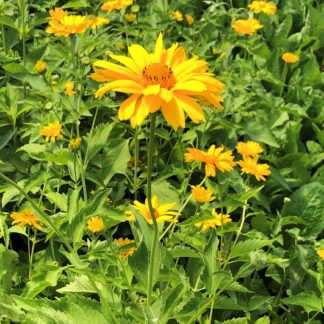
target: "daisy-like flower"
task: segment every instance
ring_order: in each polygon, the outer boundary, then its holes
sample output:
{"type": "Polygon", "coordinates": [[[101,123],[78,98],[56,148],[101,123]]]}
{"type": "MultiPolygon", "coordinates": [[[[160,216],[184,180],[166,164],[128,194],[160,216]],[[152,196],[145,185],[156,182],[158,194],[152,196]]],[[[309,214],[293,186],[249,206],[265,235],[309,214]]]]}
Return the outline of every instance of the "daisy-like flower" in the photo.
{"type": "Polygon", "coordinates": [[[38,60],[35,65],[35,70],[38,71],[36,72],[40,74],[43,73],[46,69],[47,65],[45,61],[41,60],[38,60]]]}
{"type": "MultiPolygon", "coordinates": [[[[167,203],[163,204],[159,206],[157,196],[153,196],[151,201],[152,203],[153,208],[155,217],[157,222],[172,222],[174,223],[178,221],[173,217],[181,215],[177,212],[171,210],[176,204],[175,202],[167,203]]],[[[145,199],[145,204],[143,204],[136,200],[134,201],[134,205],[132,205],[139,213],[140,215],[144,217],[146,221],[150,224],[153,224],[153,221],[151,217],[147,199],[145,199]]],[[[125,214],[135,220],[135,216],[130,212],[129,212],[125,214]]]]}
{"type": "Polygon", "coordinates": [[[282,55],[282,59],[284,62],[292,64],[298,61],[299,60],[299,56],[296,55],[292,53],[288,52],[287,52],[282,55]]]}
{"type": "Polygon", "coordinates": [[[320,248],[322,249],[318,249],[317,252],[318,256],[322,259],[324,260],[324,248],[320,248]]]}
{"type": "Polygon", "coordinates": [[[176,20],[180,22],[183,21],[183,14],[178,10],[173,12],[172,13],[172,17],[176,20]]]}
{"type": "Polygon", "coordinates": [[[193,162],[193,161],[205,163],[205,172],[207,176],[215,176],[217,168],[220,172],[228,171],[232,171],[236,163],[234,160],[231,149],[225,152],[221,152],[224,150],[224,146],[218,147],[217,149],[215,145],[211,145],[207,152],[194,148],[188,148],[185,154],[185,162],[193,162]]]}
{"type": "MultiPolygon", "coordinates": [[[[136,240],[132,240],[126,237],[127,238],[119,238],[114,240],[114,242],[118,244],[118,245],[122,247],[125,246],[129,245],[136,242],[134,241],[136,240]]],[[[120,257],[123,259],[129,258],[127,257],[131,255],[136,251],[136,247],[130,247],[129,249],[125,250],[124,250],[120,253],[120,257]]]]}
{"type": "Polygon", "coordinates": [[[232,221],[232,220],[230,217],[230,215],[226,214],[219,213],[219,215],[215,210],[213,208],[211,213],[212,215],[211,219],[204,220],[200,222],[195,223],[194,225],[199,228],[204,232],[210,228],[220,227],[221,226],[232,221]]]}
{"type": "Polygon", "coordinates": [[[248,18],[246,19],[241,19],[234,21],[233,25],[232,23],[232,28],[238,33],[242,35],[250,35],[254,34],[257,30],[263,28],[263,25],[256,19],[252,18],[248,18]]]}
{"type": "Polygon", "coordinates": [[[80,146],[81,142],[81,138],[79,137],[72,139],[69,141],[69,148],[72,150],[78,150],[80,146]]]}
{"type": "Polygon", "coordinates": [[[259,143],[252,141],[248,141],[246,142],[239,142],[237,146],[236,147],[237,152],[243,156],[243,158],[250,157],[256,157],[261,153],[263,152],[263,148],[262,147],[259,143]]]}
{"type": "Polygon", "coordinates": [[[63,136],[61,133],[62,129],[62,125],[57,121],[58,122],[50,123],[42,129],[39,132],[40,135],[45,136],[45,142],[49,142],[49,141],[53,142],[57,139],[55,138],[63,138],[63,136]]]}
{"type": "Polygon", "coordinates": [[[26,209],[20,212],[12,212],[10,215],[10,216],[13,220],[12,225],[18,224],[20,227],[24,227],[27,225],[33,226],[37,229],[41,231],[43,231],[43,229],[39,223],[40,221],[41,220],[28,209],[26,209]]]}
{"type": "Polygon", "coordinates": [[[125,21],[129,22],[130,23],[134,22],[136,18],[136,14],[134,13],[126,13],[124,16],[125,21]]]}
{"type": "Polygon", "coordinates": [[[69,82],[65,83],[64,88],[65,88],[64,93],[69,96],[73,96],[76,92],[74,89],[74,82],[70,81],[67,81],[69,82]]]}
{"type": "Polygon", "coordinates": [[[110,20],[106,18],[100,16],[96,16],[98,17],[95,17],[89,21],[89,23],[92,28],[96,28],[102,25],[109,24],[110,22],[110,20]]]}
{"type": "Polygon", "coordinates": [[[277,9],[276,5],[275,4],[271,2],[261,1],[251,1],[253,2],[248,5],[248,8],[252,10],[254,13],[258,13],[262,12],[268,15],[272,15],[276,13],[277,9]]]}
{"type": "Polygon", "coordinates": [[[140,45],[131,45],[128,49],[131,57],[110,54],[111,58],[126,66],[118,65],[107,61],[101,60],[94,62],[94,72],[91,76],[95,81],[106,82],[96,93],[96,97],[100,98],[109,90],[131,94],[131,96],[122,103],[119,109],[118,116],[121,121],[130,119],[132,127],[140,125],[149,114],[155,112],[161,108],[164,118],[175,130],[179,127],[185,128],[185,111],[194,123],[205,121],[204,113],[198,104],[192,97],[208,102],[217,108],[223,109],[220,103],[222,99],[220,95],[224,85],[207,72],[207,63],[195,57],[187,59],[184,49],[175,44],[168,49],[164,49],[162,33],[160,34],[155,45],[154,53],[150,54],[140,45]]]}
{"type": "Polygon", "coordinates": [[[241,174],[245,173],[246,174],[251,174],[255,176],[258,181],[262,180],[265,181],[265,176],[268,176],[272,173],[269,169],[269,165],[264,163],[265,164],[258,164],[258,157],[250,158],[252,157],[247,157],[242,160],[237,162],[237,164],[239,164],[241,168],[241,174]]]}
{"type": "Polygon", "coordinates": [[[185,15],[187,23],[190,25],[193,24],[194,20],[193,16],[189,15],[185,15]]]}
{"type": "Polygon", "coordinates": [[[206,188],[199,186],[193,186],[191,187],[192,191],[192,195],[195,200],[202,203],[209,202],[215,199],[215,196],[212,195],[212,192],[210,188],[206,188]]]}
{"type": "Polygon", "coordinates": [[[124,8],[132,5],[133,4],[133,0],[108,0],[108,1],[104,3],[101,7],[102,10],[108,11],[109,14],[112,10],[120,10],[124,8]]]}
{"type": "Polygon", "coordinates": [[[98,216],[92,216],[87,222],[87,226],[88,230],[92,232],[92,233],[96,233],[100,232],[104,230],[104,223],[102,217],[98,216]]]}
{"type": "Polygon", "coordinates": [[[90,24],[90,20],[86,16],[76,15],[69,15],[67,11],[65,11],[60,8],[56,8],[49,11],[51,18],[49,22],[49,26],[46,28],[46,32],[52,34],[56,36],[64,36],[66,37],[72,34],[76,34],[83,33],[88,28],[90,24]]]}

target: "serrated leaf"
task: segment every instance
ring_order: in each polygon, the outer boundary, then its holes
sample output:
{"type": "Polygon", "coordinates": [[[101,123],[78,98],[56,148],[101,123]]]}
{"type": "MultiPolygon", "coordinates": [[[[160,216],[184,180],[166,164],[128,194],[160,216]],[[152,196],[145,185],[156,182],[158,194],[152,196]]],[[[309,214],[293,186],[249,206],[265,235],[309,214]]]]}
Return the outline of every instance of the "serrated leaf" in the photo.
{"type": "Polygon", "coordinates": [[[66,194],[55,192],[50,192],[45,194],[44,194],[48,200],[54,204],[62,211],[67,211],[67,198],[66,194]]]}
{"type": "MultiPolygon", "coordinates": [[[[65,286],[56,290],[58,292],[63,294],[68,293],[96,293],[96,291],[90,281],[88,277],[84,275],[79,275],[74,278],[74,280],[69,283],[65,286]]],[[[96,286],[101,290],[104,288],[100,282],[96,282],[96,286]]]]}
{"type": "Polygon", "coordinates": [[[308,313],[312,312],[313,311],[320,312],[320,314],[323,310],[322,302],[320,298],[315,295],[311,293],[305,292],[300,293],[300,294],[293,296],[281,299],[282,302],[289,305],[295,305],[303,307],[306,311],[308,313]]]}
{"type": "Polygon", "coordinates": [[[253,251],[260,249],[265,246],[271,246],[271,245],[273,241],[271,240],[251,239],[250,239],[243,241],[239,241],[231,250],[231,256],[230,254],[231,259],[237,257],[241,256],[250,252],[253,251]]]}

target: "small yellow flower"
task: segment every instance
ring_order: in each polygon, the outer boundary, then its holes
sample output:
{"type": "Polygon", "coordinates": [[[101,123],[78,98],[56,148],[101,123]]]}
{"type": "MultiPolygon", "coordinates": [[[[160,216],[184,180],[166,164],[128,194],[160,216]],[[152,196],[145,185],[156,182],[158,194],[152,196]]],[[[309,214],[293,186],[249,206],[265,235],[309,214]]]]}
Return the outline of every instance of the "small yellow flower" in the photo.
{"type": "Polygon", "coordinates": [[[108,0],[108,1],[104,3],[101,7],[102,10],[106,10],[109,14],[112,10],[120,10],[124,8],[132,5],[133,4],[133,0],[108,0]]]}
{"type": "Polygon", "coordinates": [[[134,13],[127,13],[124,15],[124,19],[128,22],[131,23],[135,21],[136,18],[136,14],[134,13]]]}
{"type": "Polygon", "coordinates": [[[317,252],[318,256],[322,259],[324,260],[324,248],[320,248],[322,249],[318,249],[317,252]]]}
{"type": "Polygon", "coordinates": [[[38,71],[36,72],[40,74],[43,73],[46,69],[47,65],[45,61],[41,60],[38,60],[35,65],[35,70],[38,71]]]}
{"type": "Polygon", "coordinates": [[[18,224],[21,227],[25,227],[26,225],[30,225],[41,231],[43,231],[43,228],[39,225],[40,220],[37,216],[32,213],[29,209],[26,209],[20,212],[12,212],[10,215],[10,217],[14,220],[12,223],[12,225],[18,224]]]}
{"type": "Polygon", "coordinates": [[[241,19],[234,21],[233,25],[232,23],[232,28],[238,33],[242,35],[250,35],[254,34],[257,30],[263,28],[263,26],[257,19],[251,18],[247,18],[249,19],[241,19]]]}
{"type": "MultiPolygon", "coordinates": [[[[126,237],[127,238],[119,238],[114,240],[114,242],[118,244],[119,246],[123,246],[128,245],[136,242],[134,241],[136,240],[130,240],[130,239],[126,237]]],[[[128,256],[132,255],[136,250],[138,248],[134,247],[130,247],[129,249],[125,250],[120,253],[121,258],[124,259],[128,258],[128,256]]]]}
{"type": "Polygon", "coordinates": [[[209,228],[213,228],[221,226],[232,221],[230,217],[230,215],[226,214],[219,213],[219,214],[214,210],[216,209],[212,209],[211,215],[212,213],[212,218],[199,222],[195,223],[195,226],[202,229],[203,232],[209,229],[209,228]]]}
{"type": "Polygon", "coordinates": [[[257,159],[259,158],[255,157],[253,158],[249,157],[245,157],[247,158],[243,158],[243,160],[237,162],[237,164],[239,164],[241,168],[241,174],[245,173],[246,174],[251,174],[255,176],[258,181],[262,180],[265,181],[265,176],[268,176],[272,173],[269,169],[269,165],[267,164],[258,164],[257,159]]]}
{"type": "Polygon", "coordinates": [[[299,60],[299,56],[296,55],[292,53],[288,52],[287,52],[282,55],[282,59],[284,62],[292,64],[293,63],[297,62],[299,60]]]}
{"type": "Polygon", "coordinates": [[[189,15],[185,15],[187,23],[190,25],[193,24],[194,20],[193,16],[189,15]]]}
{"type": "Polygon", "coordinates": [[[215,199],[215,196],[212,195],[212,192],[210,188],[206,188],[199,186],[192,186],[192,195],[195,200],[202,203],[209,202],[215,199]]]}
{"type": "Polygon", "coordinates": [[[110,20],[106,18],[99,16],[97,16],[90,20],[90,25],[92,28],[96,28],[102,25],[109,24],[110,22],[110,20]]]}
{"type": "MultiPolygon", "coordinates": [[[[152,204],[154,212],[155,217],[157,222],[172,222],[174,223],[178,221],[173,217],[178,216],[179,216],[179,212],[172,211],[172,208],[177,204],[174,202],[170,203],[166,203],[159,206],[157,196],[153,196],[151,202],[152,200],[152,204]]],[[[148,200],[146,199],[144,204],[143,204],[136,200],[134,201],[134,205],[132,205],[139,213],[140,215],[144,217],[146,221],[150,224],[153,224],[153,219],[152,221],[151,216],[148,204],[148,200]]],[[[126,213],[126,215],[128,215],[130,221],[130,218],[135,219],[135,216],[130,212],[126,213]]]]}
{"type": "Polygon", "coordinates": [[[45,140],[46,142],[50,141],[53,142],[57,139],[55,138],[63,138],[63,136],[61,133],[62,129],[62,125],[58,121],[54,123],[50,123],[42,129],[40,130],[39,134],[46,137],[45,140]]]}
{"type": "Polygon", "coordinates": [[[250,141],[246,142],[239,142],[237,146],[236,147],[237,152],[243,156],[243,158],[248,157],[256,157],[261,153],[263,152],[263,149],[259,143],[253,141],[250,141]]]}
{"type": "Polygon", "coordinates": [[[258,13],[262,12],[268,15],[272,15],[276,13],[277,9],[277,8],[275,4],[271,2],[271,3],[264,1],[253,1],[252,3],[248,5],[248,8],[252,10],[254,13],[258,13]]]}
{"type": "Polygon", "coordinates": [[[177,11],[179,10],[172,12],[172,17],[176,20],[180,22],[183,21],[183,14],[179,11],[177,11]]]}
{"type": "Polygon", "coordinates": [[[74,89],[74,82],[70,81],[69,81],[65,84],[64,88],[66,89],[64,91],[66,95],[71,96],[72,96],[77,92],[74,89]]]}
{"type": "Polygon", "coordinates": [[[77,137],[78,138],[71,139],[69,142],[69,148],[72,150],[78,150],[80,146],[81,140],[81,138],[77,137]]]}
{"type": "Polygon", "coordinates": [[[104,230],[104,223],[102,217],[98,216],[92,216],[87,222],[87,226],[88,230],[94,233],[96,233],[100,232],[104,230]]]}

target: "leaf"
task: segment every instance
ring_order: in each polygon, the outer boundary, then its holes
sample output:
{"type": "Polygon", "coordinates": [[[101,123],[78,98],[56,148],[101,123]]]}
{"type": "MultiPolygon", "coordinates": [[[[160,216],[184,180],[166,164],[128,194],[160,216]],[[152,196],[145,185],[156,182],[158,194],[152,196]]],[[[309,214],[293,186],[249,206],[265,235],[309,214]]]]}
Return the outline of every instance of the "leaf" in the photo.
{"type": "Polygon", "coordinates": [[[0,150],[2,150],[8,143],[15,133],[17,129],[18,128],[14,128],[10,130],[10,131],[3,135],[1,135],[0,140],[0,150]]]}
{"type": "Polygon", "coordinates": [[[18,254],[15,252],[10,250],[6,247],[1,244],[0,245],[0,287],[4,290],[8,292],[10,292],[10,291],[12,287],[12,278],[14,274],[16,271],[16,264],[18,260],[18,254]]]}
{"type": "Polygon", "coordinates": [[[16,25],[14,20],[9,17],[5,16],[1,16],[3,17],[0,17],[0,24],[8,26],[16,30],[17,31],[19,31],[19,29],[17,25],[16,25]]]}
{"type": "Polygon", "coordinates": [[[244,241],[240,241],[231,249],[231,253],[230,257],[231,259],[237,257],[239,257],[252,251],[258,250],[259,249],[265,246],[271,246],[273,241],[271,240],[253,239],[249,239],[244,241]]]}
{"type": "Polygon", "coordinates": [[[3,320],[3,323],[16,322],[20,322],[23,313],[19,307],[17,306],[10,296],[6,294],[2,291],[0,289],[0,320],[3,320]]]}
{"type": "MultiPolygon", "coordinates": [[[[68,293],[96,293],[96,291],[90,281],[88,277],[84,275],[79,275],[74,278],[74,280],[69,283],[65,286],[56,290],[58,292],[63,294],[68,293]]],[[[101,290],[103,289],[102,285],[100,282],[96,282],[96,286],[101,290]]]]}
{"type": "Polygon", "coordinates": [[[214,308],[216,309],[220,309],[237,310],[244,310],[244,307],[241,306],[237,304],[237,302],[233,299],[228,297],[222,296],[218,296],[215,300],[214,304],[214,308]]]}
{"type": "Polygon", "coordinates": [[[62,211],[67,211],[67,198],[66,194],[55,192],[50,192],[45,194],[44,194],[48,200],[54,204],[62,211]]]}
{"type": "Polygon", "coordinates": [[[278,48],[282,47],[285,43],[292,27],[293,20],[291,14],[287,14],[289,15],[286,15],[284,20],[283,21],[276,30],[275,35],[272,42],[274,48],[278,48]]]}
{"type": "Polygon", "coordinates": [[[315,295],[309,292],[303,292],[297,295],[281,299],[282,302],[289,305],[294,305],[303,307],[306,311],[308,313],[312,312],[313,311],[320,312],[320,314],[323,310],[321,299],[315,295]]]}
{"type": "Polygon", "coordinates": [[[271,322],[270,323],[270,318],[268,316],[264,316],[260,318],[254,323],[257,324],[270,324],[271,322]]]}

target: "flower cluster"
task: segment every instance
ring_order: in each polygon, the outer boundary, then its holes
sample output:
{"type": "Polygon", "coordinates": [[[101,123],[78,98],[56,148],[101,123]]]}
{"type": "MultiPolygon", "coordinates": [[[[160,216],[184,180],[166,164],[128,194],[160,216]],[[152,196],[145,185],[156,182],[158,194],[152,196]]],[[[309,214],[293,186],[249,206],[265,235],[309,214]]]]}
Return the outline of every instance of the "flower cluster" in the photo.
{"type": "Polygon", "coordinates": [[[298,56],[294,54],[289,52],[285,52],[282,56],[283,57],[281,57],[284,62],[291,64],[295,63],[299,60],[299,56],[298,56]]]}
{"type": "Polygon", "coordinates": [[[133,4],[133,0],[108,0],[108,1],[104,3],[101,7],[101,9],[106,11],[110,13],[111,11],[116,10],[120,10],[133,4]]]}
{"type": "Polygon", "coordinates": [[[211,214],[212,217],[210,219],[204,220],[200,222],[195,223],[195,226],[201,229],[203,232],[209,229],[210,228],[220,227],[221,226],[232,221],[229,214],[217,213],[215,209],[212,209],[211,214]]]}
{"type": "Polygon", "coordinates": [[[242,35],[249,35],[249,36],[253,34],[259,29],[263,28],[263,26],[257,19],[253,18],[248,18],[246,19],[241,19],[237,20],[232,24],[232,28],[238,33],[242,35]]]}
{"type": "Polygon", "coordinates": [[[45,141],[48,142],[50,141],[53,142],[57,139],[55,138],[63,138],[63,135],[61,134],[62,128],[62,126],[59,121],[57,121],[53,123],[50,123],[39,131],[39,134],[43,136],[45,136],[45,141]]]}
{"type": "MultiPolygon", "coordinates": [[[[127,246],[132,244],[135,243],[135,240],[132,240],[126,237],[127,238],[122,238],[114,239],[114,242],[120,246],[121,247],[127,246]]],[[[122,250],[120,253],[121,260],[122,259],[126,259],[135,252],[137,248],[133,246],[125,250],[122,250]]]]}
{"type": "Polygon", "coordinates": [[[94,233],[98,233],[103,231],[105,227],[104,224],[102,217],[98,216],[92,216],[87,222],[87,227],[90,232],[94,233]]]}
{"type": "Polygon", "coordinates": [[[261,1],[251,1],[253,2],[248,5],[248,8],[252,10],[253,12],[257,14],[262,12],[268,15],[272,15],[276,13],[277,9],[276,5],[275,4],[271,2],[261,1]]]}
{"type": "Polygon", "coordinates": [[[14,225],[17,224],[21,227],[25,227],[27,225],[33,226],[37,229],[41,231],[43,231],[43,229],[39,223],[40,223],[40,219],[28,209],[26,209],[20,212],[12,212],[10,215],[10,216],[13,220],[12,224],[14,225]]]}
{"type": "Polygon", "coordinates": [[[193,186],[191,187],[192,191],[192,197],[198,202],[204,203],[213,201],[215,198],[216,197],[212,195],[212,192],[210,188],[206,188],[199,186],[193,186]]]}

